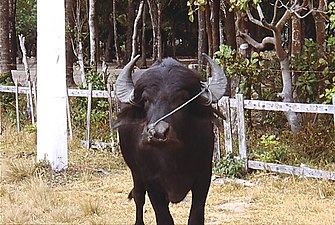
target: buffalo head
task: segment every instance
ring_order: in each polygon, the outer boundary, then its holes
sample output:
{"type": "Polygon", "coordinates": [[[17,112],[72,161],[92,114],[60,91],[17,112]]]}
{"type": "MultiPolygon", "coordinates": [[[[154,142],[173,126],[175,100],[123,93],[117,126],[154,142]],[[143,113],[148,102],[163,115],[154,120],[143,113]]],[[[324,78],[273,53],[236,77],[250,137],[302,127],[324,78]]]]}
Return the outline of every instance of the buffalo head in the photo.
{"type": "Polygon", "coordinates": [[[119,119],[119,122],[117,126],[129,123],[141,123],[143,126],[142,134],[144,143],[164,143],[170,141],[179,141],[181,134],[177,131],[182,130],[183,125],[187,124],[186,121],[190,121],[190,116],[209,117],[209,105],[218,101],[225,93],[227,82],[226,76],[219,66],[208,56],[204,54],[205,59],[209,62],[211,73],[210,82],[204,82],[198,72],[187,68],[172,58],[168,58],[154,64],[148,69],[138,72],[132,73],[135,64],[139,57],[139,55],[129,62],[121,72],[116,82],[116,97],[126,106],[137,109],[131,112],[128,110],[121,111],[121,116],[127,114],[123,119],[119,119]]]}

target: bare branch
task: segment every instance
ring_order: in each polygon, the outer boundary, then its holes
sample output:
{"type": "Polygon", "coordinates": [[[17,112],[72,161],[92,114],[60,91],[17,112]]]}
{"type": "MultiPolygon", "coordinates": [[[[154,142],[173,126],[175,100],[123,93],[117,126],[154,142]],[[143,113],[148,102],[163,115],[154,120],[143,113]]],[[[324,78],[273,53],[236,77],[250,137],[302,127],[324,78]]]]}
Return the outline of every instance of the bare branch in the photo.
{"type": "Polygon", "coordinates": [[[264,15],[260,4],[257,5],[257,10],[259,17],[261,21],[264,19],[264,15]]]}
{"type": "Polygon", "coordinates": [[[273,17],[271,23],[271,25],[274,25],[277,14],[277,9],[279,0],[276,0],[275,4],[274,5],[274,10],[273,17]]]}
{"type": "Polygon", "coordinates": [[[283,28],[285,24],[290,17],[291,13],[287,10],[280,19],[275,26],[277,29],[281,31],[283,28]]]}
{"type": "Polygon", "coordinates": [[[258,20],[252,15],[250,10],[248,9],[247,8],[246,13],[250,22],[254,23],[256,25],[260,26],[264,28],[267,28],[265,27],[264,27],[263,23],[259,20],[258,20]]]}
{"type": "Polygon", "coordinates": [[[272,37],[267,37],[263,38],[261,43],[260,43],[255,40],[250,36],[246,33],[242,32],[238,32],[238,36],[242,37],[242,38],[252,46],[257,49],[260,50],[264,49],[266,46],[266,44],[270,44],[275,45],[275,39],[272,37]]]}

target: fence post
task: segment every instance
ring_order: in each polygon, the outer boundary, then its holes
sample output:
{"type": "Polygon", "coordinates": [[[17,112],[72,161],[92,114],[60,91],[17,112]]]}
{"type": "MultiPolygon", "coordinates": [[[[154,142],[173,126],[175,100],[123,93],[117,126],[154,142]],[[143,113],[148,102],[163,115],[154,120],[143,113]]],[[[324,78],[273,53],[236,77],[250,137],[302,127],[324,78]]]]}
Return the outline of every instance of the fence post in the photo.
{"type": "Polygon", "coordinates": [[[70,139],[72,142],[73,138],[72,126],[71,119],[71,115],[69,102],[68,89],[67,87],[66,90],[66,104],[67,114],[68,126],[70,139]]]}
{"type": "Polygon", "coordinates": [[[107,83],[108,100],[109,106],[109,123],[111,139],[112,148],[112,152],[115,153],[115,146],[114,135],[113,135],[114,133],[112,124],[113,114],[112,107],[113,109],[113,103],[111,95],[111,85],[108,81],[107,83]]]}
{"type": "MultiPolygon", "coordinates": [[[[237,105],[237,114],[238,136],[239,148],[239,152],[241,159],[243,159],[247,160],[247,153],[246,134],[245,122],[244,111],[244,101],[243,96],[242,94],[238,94],[236,95],[237,105]]],[[[246,163],[246,168],[247,166],[247,161],[246,163]]]]}
{"type": "Polygon", "coordinates": [[[88,98],[87,119],[86,136],[86,148],[89,149],[90,147],[90,125],[91,113],[92,97],[92,83],[89,83],[88,86],[88,98]]]}
{"type": "Polygon", "coordinates": [[[35,115],[34,111],[35,113],[34,107],[32,93],[32,86],[31,81],[28,81],[28,94],[29,98],[30,110],[31,115],[32,125],[35,126],[35,119],[34,117],[35,115]]]}
{"type": "Polygon", "coordinates": [[[19,101],[18,97],[19,99],[18,92],[18,84],[17,80],[14,81],[15,85],[15,95],[16,111],[16,118],[17,128],[17,132],[21,131],[20,130],[20,125],[19,110],[19,101]]]}
{"type": "Polygon", "coordinates": [[[224,132],[225,144],[225,148],[226,154],[232,153],[233,151],[232,132],[231,125],[231,121],[230,106],[229,97],[225,96],[222,98],[223,104],[223,109],[224,116],[227,118],[223,121],[224,125],[224,132]]]}

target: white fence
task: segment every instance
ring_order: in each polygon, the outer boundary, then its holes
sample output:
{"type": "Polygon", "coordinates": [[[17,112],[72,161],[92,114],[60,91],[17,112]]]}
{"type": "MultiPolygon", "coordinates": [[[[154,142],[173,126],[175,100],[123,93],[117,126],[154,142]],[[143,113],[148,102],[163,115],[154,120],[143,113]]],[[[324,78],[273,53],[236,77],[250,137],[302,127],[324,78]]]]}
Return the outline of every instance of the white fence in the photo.
{"type": "Polygon", "coordinates": [[[237,127],[239,151],[239,157],[246,160],[246,168],[260,170],[264,170],[288,174],[292,174],[304,177],[324,178],[328,179],[335,180],[335,171],[328,171],[313,169],[305,166],[299,167],[292,166],[258,161],[248,160],[247,142],[245,121],[244,114],[244,109],[256,110],[279,111],[287,112],[289,111],[311,113],[316,113],[333,114],[335,119],[335,98],[333,95],[333,104],[315,104],[293,103],[267,101],[253,100],[244,100],[242,94],[238,94],[235,99],[230,99],[227,97],[223,97],[219,102],[219,106],[223,108],[224,115],[226,116],[226,120],[224,123],[224,127],[226,152],[230,152],[233,151],[231,115],[231,108],[236,108],[237,118],[237,127]]]}
{"type": "MultiPolygon", "coordinates": [[[[237,118],[237,131],[238,135],[239,157],[246,160],[246,168],[271,171],[288,174],[292,174],[305,177],[323,178],[335,180],[335,171],[327,171],[314,169],[307,167],[298,167],[287,165],[278,164],[258,161],[248,160],[247,138],[244,114],[245,109],[254,110],[281,111],[285,112],[289,111],[311,113],[316,113],[333,114],[335,119],[335,98],[333,95],[333,104],[314,104],[294,103],[290,103],[255,100],[244,100],[243,95],[238,94],[235,99],[224,97],[220,100],[218,105],[223,109],[223,113],[226,118],[224,122],[225,148],[226,152],[228,153],[233,151],[233,141],[231,117],[231,108],[236,108],[237,118]]],[[[68,96],[86,97],[90,100],[92,97],[99,98],[107,98],[111,103],[111,99],[114,98],[114,93],[108,91],[92,90],[91,87],[87,90],[79,89],[68,89],[68,96]]],[[[0,85],[0,92],[16,93],[16,100],[19,92],[30,95],[36,93],[36,91],[32,90],[28,87],[8,86],[0,85]]],[[[87,111],[87,122],[88,126],[87,130],[86,139],[87,148],[90,146],[89,126],[90,120],[90,110],[87,111]]],[[[87,108],[91,108],[89,104],[87,108]]]]}

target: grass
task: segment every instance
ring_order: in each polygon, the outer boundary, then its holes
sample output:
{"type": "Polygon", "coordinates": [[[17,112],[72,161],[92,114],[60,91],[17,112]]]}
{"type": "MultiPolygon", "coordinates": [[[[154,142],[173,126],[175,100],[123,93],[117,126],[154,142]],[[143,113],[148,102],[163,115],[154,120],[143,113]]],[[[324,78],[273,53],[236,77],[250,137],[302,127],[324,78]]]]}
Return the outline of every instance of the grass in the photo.
{"type": "MultiPolygon", "coordinates": [[[[0,137],[0,172],[1,176],[0,187],[0,224],[133,224],[135,220],[135,206],[133,201],[127,200],[128,194],[132,187],[132,182],[130,173],[123,161],[122,157],[105,150],[94,151],[83,148],[75,141],[69,144],[69,168],[65,171],[54,173],[46,163],[35,163],[36,153],[36,134],[23,131],[17,135],[15,128],[7,127],[0,137]],[[109,173],[101,173],[105,170],[109,173]]],[[[335,182],[331,181],[315,179],[308,179],[262,172],[257,172],[248,175],[247,179],[255,185],[249,187],[235,182],[222,180],[212,182],[206,205],[206,224],[299,224],[304,225],[335,224],[335,182]]],[[[170,208],[176,224],[186,224],[192,195],[188,195],[185,200],[178,204],[171,204],[170,208]]],[[[155,224],[154,212],[147,197],[144,216],[146,224],[155,224]]]]}

